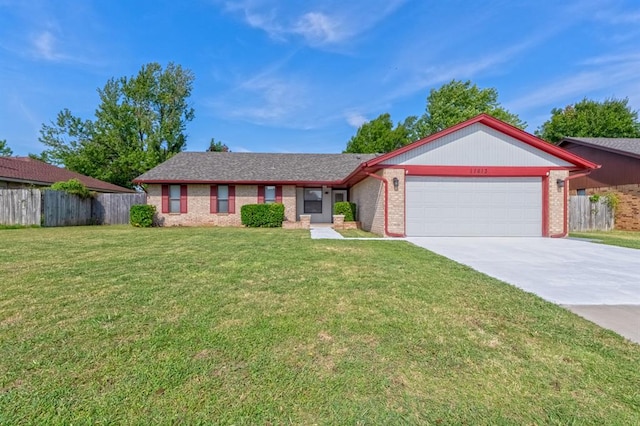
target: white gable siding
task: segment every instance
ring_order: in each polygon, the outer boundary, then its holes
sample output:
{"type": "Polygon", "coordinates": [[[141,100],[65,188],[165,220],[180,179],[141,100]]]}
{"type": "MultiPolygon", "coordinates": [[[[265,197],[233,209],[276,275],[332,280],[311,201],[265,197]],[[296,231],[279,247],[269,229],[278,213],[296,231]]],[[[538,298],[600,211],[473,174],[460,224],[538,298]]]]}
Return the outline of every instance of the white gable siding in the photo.
{"type": "Polygon", "coordinates": [[[385,161],[384,165],[422,165],[463,166],[508,166],[515,167],[522,166],[526,167],[549,166],[571,166],[572,164],[540,150],[482,124],[476,123],[458,131],[442,137],[385,161]]]}

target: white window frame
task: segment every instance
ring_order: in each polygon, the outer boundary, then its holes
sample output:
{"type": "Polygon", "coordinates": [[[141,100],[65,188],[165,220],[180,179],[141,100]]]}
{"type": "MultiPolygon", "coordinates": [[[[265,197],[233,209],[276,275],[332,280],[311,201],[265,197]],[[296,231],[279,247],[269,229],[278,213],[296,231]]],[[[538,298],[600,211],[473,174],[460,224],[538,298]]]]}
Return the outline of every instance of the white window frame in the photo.
{"type": "Polygon", "coordinates": [[[181,185],[169,185],[169,213],[181,213],[181,185]]]}
{"type": "Polygon", "coordinates": [[[229,213],[229,185],[218,185],[217,190],[217,213],[229,213]],[[225,191],[226,193],[225,197],[222,196],[225,191]]]}

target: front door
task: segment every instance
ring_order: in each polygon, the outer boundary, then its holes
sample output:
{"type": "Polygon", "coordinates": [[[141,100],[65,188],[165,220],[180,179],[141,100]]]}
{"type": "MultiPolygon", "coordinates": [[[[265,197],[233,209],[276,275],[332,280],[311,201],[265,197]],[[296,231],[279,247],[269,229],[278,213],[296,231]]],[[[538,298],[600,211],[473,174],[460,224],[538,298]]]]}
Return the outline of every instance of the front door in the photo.
{"type": "Polygon", "coordinates": [[[333,211],[335,203],[340,202],[348,201],[347,198],[347,190],[335,190],[335,188],[332,192],[332,199],[331,210],[333,215],[333,211]]]}

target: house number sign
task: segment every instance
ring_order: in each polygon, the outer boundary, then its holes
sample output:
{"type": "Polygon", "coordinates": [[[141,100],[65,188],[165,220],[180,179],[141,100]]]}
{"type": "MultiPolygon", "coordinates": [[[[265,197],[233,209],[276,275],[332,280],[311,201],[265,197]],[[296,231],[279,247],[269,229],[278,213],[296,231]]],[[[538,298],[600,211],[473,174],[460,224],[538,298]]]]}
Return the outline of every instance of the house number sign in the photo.
{"type": "Polygon", "coordinates": [[[488,174],[488,169],[486,168],[471,168],[470,170],[470,174],[475,175],[484,175],[488,174]]]}

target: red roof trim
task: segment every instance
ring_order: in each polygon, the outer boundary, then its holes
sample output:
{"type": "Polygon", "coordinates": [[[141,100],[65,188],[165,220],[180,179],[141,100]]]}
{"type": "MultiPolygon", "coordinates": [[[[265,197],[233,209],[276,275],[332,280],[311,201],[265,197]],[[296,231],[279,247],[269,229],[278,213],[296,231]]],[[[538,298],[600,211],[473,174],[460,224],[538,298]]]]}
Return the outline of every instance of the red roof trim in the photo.
{"type": "Polygon", "coordinates": [[[377,165],[406,152],[460,130],[473,124],[479,123],[487,126],[543,151],[573,164],[577,167],[584,169],[595,169],[600,167],[598,165],[565,150],[549,143],[516,127],[483,113],[466,121],[446,129],[381,156],[367,162],[360,166],[363,168],[377,165]]]}
{"type": "Polygon", "coordinates": [[[404,169],[407,176],[444,176],[467,177],[539,177],[547,176],[552,169],[548,167],[506,167],[502,166],[498,167],[492,166],[434,166],[409,165],[405,166],[393,166],[389,168],[404,169]]]}

